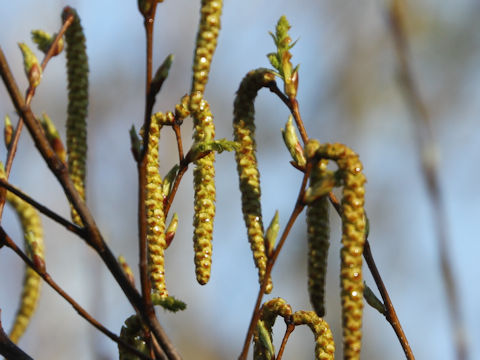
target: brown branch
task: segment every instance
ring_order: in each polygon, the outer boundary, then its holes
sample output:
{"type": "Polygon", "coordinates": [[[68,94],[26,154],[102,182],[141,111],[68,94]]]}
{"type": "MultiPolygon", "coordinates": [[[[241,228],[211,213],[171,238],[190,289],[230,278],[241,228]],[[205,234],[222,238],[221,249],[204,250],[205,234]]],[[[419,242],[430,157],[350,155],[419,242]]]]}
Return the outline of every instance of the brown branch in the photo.
{"type": "Polygon", "coordinates": [[[252,337],[257,323],[260,317],[260,308],[264,293],[274,265],[289,233],[298,216],[303,210],[305,206],[303,202],[304,193],[311,170],[311,166],[307,166],[302,182],[295,206],[286,225],[281,237],[272,255],[268,260],[263,282],[260,287],[249,327],[240,356],[239,355],[238,360],[246,360],[250,343],[252,337]]]}
{"type": "Polygon", "coordinates": [[[63,226],[70,231],[76,234],[81,238],[85,238],[86,235],[84,229],[79,227],[75,224],[64,218],[51,210],[45,206],[39,203],[3,179],[0,179],[0,187],[4,188],[6,189],[20,198],[34,207],[40,212],[53,220],[63,226]]]}
{"type": "Polygon", "coordinates": [[[285,322],[287,326],[284,336],[282,340],[281,346],[277,355],[276,360],[281,360],[283,356],[284,350],[289,337],[295,328],[295,324],[291,321],[286,318],[285,317],[285,322]]]}
{"type": "Polygon", "coordinates": [[[174,348],[156,318],[147,315],[144,309],[142,297],[131,284],[119,265],[115,257],[104,241],[101,235],[92,215],[75,188],[71,180],[65,165],[57,156],[50,146],[41,126],[36,120],[29,106],[26,105],[11,72],[3,52],[0,47],[0,73],[9,94],[15,107],[24,120],[37,148],[51,170],[61,185],[68,199],[80,216],[86,232],[87,233],[86,242],[94,248],[108,268],[134,308],[138,311],[142,319],[154,333],[162,347],[174,348]]]}
{"type": "MultiPolygon", "coordinates": [[[[5,359],[28,360],[34,360],[15,344],[10,340],[8,336],[5,332],[2,326],[1,319],[0,320],[0,355],[4,355],[5,359]]],[[[1,308],[0,310],[0,316],[1,314],[1,308]]]]}
{"type": "MultiPolygon", "coordinates": [[[[15,157],[18,144],[19,140],[23,127],[23,119],[24,118],[20,117],[14,132],[11,142],[8,147],[7,159],[5,165],[5,175],[7,180],[8,180],[13,162],[15,157]]],[[[61,28],[45,56],[41,64],[42,71],[44,71],[49,61],[52,57],[57,46],[63,35],[73,21],[74,17],[73,15],[69,15],[65,20],[61,28]]],[[[35,93],[36,87],[30,86],[28,87],[25,103],[29,106],[35,93]]],[[[0,222],[2,217],[5,203],[5,200],[2,195],[0,203],[0,222]]]]}
{"type": "Polygon", "coordinates": [[[463,323],[452,261],[450,255],[446,212],[439,180],[436,159],[432,158],[432,154],[437,147],[430,116],[428,109],[421,95],[412,70],[410,62],[408,36],[405,28],[406,16],[404,0],[392,0],[387,14],[388,26],[393,39],[398,63],[399,78],[402,91],[416,128],[416,137],[420,158],[421,166],[432,208],[439,254],[440,264],[446,293],[452,332],[452,336],[456,350],[456,356],[458,360],[468,359],[468,347],[463,336],[465,327],[463,323]]]}
{"type": "Polygon", "coordinates": [[[149,360],[150,358],[122,340],[117,335],[110,331],[94,318],[58,285],[51,277],[45,268],[45,263],[36,263],[29,259],[29,258],[15,243],[6,233],[2,227],[0,227],[0,241],[6,246],[16,253],[24,262],[27,265],[33,269],[48,285],[71,305],[77,313],[94,327],[115,342],[120,344],[144,359],[149,360]]]}

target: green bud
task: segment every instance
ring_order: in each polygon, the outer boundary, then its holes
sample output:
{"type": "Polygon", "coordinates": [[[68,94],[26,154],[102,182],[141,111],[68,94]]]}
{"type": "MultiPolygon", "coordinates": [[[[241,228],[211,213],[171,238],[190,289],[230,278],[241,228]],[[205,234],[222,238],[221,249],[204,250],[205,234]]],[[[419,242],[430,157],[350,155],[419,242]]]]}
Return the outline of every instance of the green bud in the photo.
{"type": "Polygon", "coordinates": [[[178,217],[177,213],[174,213],[169,225],[167,228],[165,235],[165,238],[167,249],[173,240],[174,236],[175,236],[178,225],[178,217]]]}
{"type": "Polygon", "coordinates": [[[272,341],[270,332],[267,329],[264,323],[264,321],[260,320],[257,323],[257,329],[260,341],[265,349],[265,353],[266,357],[267,360],[273,359],[274,353],[275,355],[275,350],[272,341]]]}
{"type": "Polygon", "coordinates": [[[328,170],[323,177],[322,181],[318,181],[307,189],[304,196],[304,203],[309,204],[322,197],[328,195],[329,191],[330,193],[337,184],[334,173],[328,170]]]}
{"type": "Polygon", "coordinates": [[[271,257],[273,253],[277,236],[279,231],[280,226],[279,225],[279,214],[278,210],[277,210],[268,227],[266,233],[266,249],[267,257],[271,257]]]}
{"type": "Polygon", "coordinates": [[[46,113],[43,112],[41,122],[42,126],[47,136],[49,142],[54,151],[62,162],[66,162],[67,156],[66,151],[61,139],[60,135],[52,121],[46,113]]]}
{"type": "Polygon", "coordinates": [[[290,115],[285,127],[286,128],[281,130],[284,141],[293,159],[297,165],[302,167],[306,165],[306,160],[299,140],[292,121],[294,119],[290,115]]]}
{"type": "Polygon", "coordinates": [[[135,280],[134,275],[132,270],[126,261],[126,260],[121,254],[118,258],[118,262],[122,269],[125,275],[132,286],[135,286],[135,280]]]}
{"type": "MultiPolygon", "coordinates": [[[[32,30],[31,32],[32,40],[37,46],[39,50],[46,54],[49,50],[57,35],[56,33],[52,35],[42,30],[32,30]]],[[[53,56],[58,55],[63,50],[64,44],[63,37],[57,43],[54,51],[53,52],[53,56]]]]}
{"type": "Polygon", "coordinates": [[[29,83],[30,87],[36,88],[40,83],[42,75],[42,69],[38,60],[34,53],[31,50],[25,43],[18,43],[19,47],[22,53],[24,61],[24,70],[27,76],[29,83]]]}
{"type": "Polygon", "coordinates": [[[166,175],[162,185],[163,189],[163,194],[165,197],[169,195],[172,186],[177,174],[179,167],[178,163],[172,167],[172,168],[166,175]]]}
{"type": "Polygon", "coordinates": [[[163,84],[167,77],[168,77],[169,71],[173,62],[173,58],[174,58],[173,54],[171,54],[167,56],[163,62],[159,67],[156,72],[153,78],[150,86],[150,90],[152,94],[152,95],[156,95],[160,91],[163,84]]]}
{"type": "Polygon", "coordinates": [[[9,148],[13,137],[13,126],[11,122],[10,117],[7,115],[5,115],[4,124],[4,139],[7,149],[9,148]]]}
{"type": "Polygon", "coordinates": [[[383,315],[386,315],[386,311],[385,306],[381,300],[376,296],[368,285],[364,282],[364,297],[366,301],[370,306],[378,311],[383,315]]]}
{"type": "Polygon", "coordinates": [[[186,309],[187,305],[187,304],[180,300],[172,296],[163,297],[161,296],[157,293],[152,293],[151,297],[153,305],[158,305],[162,307],[166,310],[173,312],[182,311],[186,309]]]}
{"type": "Polygon", "coordinates": [[[130,133],[131,146],[131,150],[134,157],[137,162],[140,158],[141,150],[141,141],[136,131],[134,126],[132,124],[132,126],[129,133],[130,133]]]}

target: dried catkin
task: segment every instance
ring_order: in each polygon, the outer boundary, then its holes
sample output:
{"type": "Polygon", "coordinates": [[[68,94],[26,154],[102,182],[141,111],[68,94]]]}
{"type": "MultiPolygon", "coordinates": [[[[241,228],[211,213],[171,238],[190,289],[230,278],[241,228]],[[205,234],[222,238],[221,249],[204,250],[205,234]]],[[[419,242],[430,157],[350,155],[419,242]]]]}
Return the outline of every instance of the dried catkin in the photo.
{"type": "MultiPolygon", "coordinates": [[[[20,220],[21,224],[28,256],[31,260],[35,256],[37,260],[44,261],[43,227],[40,218],[36,210],[30,205],[11,193],[7,193],[7,200],[14,208],[20,220]]],[[[40,276],[31,268],[27,266],[25,272],[20,304],[15,319],[14,323],[9,335],[10,339],[16,344],[26,329],[36,308],[40,294],[41,280],[40,276]]]]}
{"type": "Polygon", "coordinates": [[[193,64],[193,75],[191,93],[200,92],[203,96],[208,79],[211,63],[217,44],[217,40],[220,29],[220,19],[222,10],[223,2],[222,0],[202,0],[200,13],[201,13],[195,48],[193,64]]]}
{"type": "MultiPolygon", "coordinates": [[[[259,281],[262,284],[265,274],[267,261],[265,240],[260,200],[261,196],[260,183],[260,176],[256,156],[255,128],[254,117],[255,109],[253,104],[259,90],[263,87],[267,87],[274,82],[275,76],[272,71],[263,68],[251,71],[243,79],[238,90],[234,104],[234,117],[233,121],[234,135],[234,139],[240,146],[235,155],[242,199],[242,210],[249,240],[253,254],[255,264],[258,269],[259,281]]],[[[269,279],[265,292],[270,293],[273,287],[271,280],[269,279]]]]}
{"type": "Polygon", "coordinates": [[[327,322],[321,318],[313,311],[296,311],[292,316],[292,320],[295,325],[308,325],[314,334],[315,340],[315,359],[320,360],[333,360],[334,358],[335,348],[333,336],[327,322]]]}
{"type": "MultiPolygon", "coordinates": [[[[284,318],[287,318],[291,316],[292,312],[291,306],[282,298],[275,298],[268,301],[262,306],[261,313],[260,321],[262,321],[267,331],[270,338],[270,342],[272,342],[272,330],[277,316],[280,316],[284,318]]],[[[254,342],[254,360],[267,360],[268,358],[265,347],[264,347],[260,338],[259,330],[255,331],[253,340],[254,342]]]]}
{"type": "MultiPolygon", "coordinates": [[[[195,168],[193,173],[194,179],[194,218],[193,222],[194,230],[193,240],[194,246],[194,258],[197,281],[202,285],[206,284],[210,278],[210,274],[212,258],[212,245],[213,225],[215,214],[215,207],[216,193],[214,177],[215,177],[215,171],[214,167],[215,155],[213,151],[194,162],[195,168]]],[[[190,102],[190,109],[194,122],[194,131],[193,138],[196,143],[203,142],[213,141],[215,136],[215,128],[212,115],[208,104],[203,98],[201,92],[196,92],[191,95],[190,102]]]]}
{"type": "Polygon", "coordinates": [[[363,294],[364,286],[362,276],[362,257],[365,239],[365,232],[366,224],[364,206],[364,197],[365,191],[364,186],[366,179],[362,172],[362,165],[357,154],[343,144],[323,144],[319,146],[314,155],[310,154],[306,156],[334,160],[339,168],[338,172],[343,184],[342,204],[342,242],[343,246],[341,250],[341,291],[344,355],[344,359],[355,360],[360,359],[362,332],[363,294]]]}
{"type": "MultiPolygon", "coordinates": [[[[323,317],[325,314],[325,285],[329,244],[329,217],[327,196],[325,195],[314,201],[308,205],[306,213],[308,246],[308,289],[311,303],[318,316],[323,317]]],[[[314,164],[310,180],[311,186],[323,181],[328,161],[322,159],[314,164]]]]}
{"type": "MultiPolygon", "coordinates": [[[[85,199],[85,187],[86,167],[87,145],[87,130],[86,121],[88,106],[88,72],[89,72],[84,33],[77,13],[72,7],[65,7],[61,18],[65,20],[69,16],[73,14],[75,19],[65,33],[66,53],[67,63],[68,99],[67,120],[66,124],[67,132],[67,146],[68,168],[70,176],[76,189],[84,201],[85,199]]],[[[72,206],[72,219],[77,225],[82,225],[82,221],[77,213],[72,206]]]]}
{"type": "Polygon", "coordinates": [[[162,180],[159,171],[159,144],[160,132],[162,125],[166,120],[165,114],[160,113],[156,113],[151,119],[150,131],[147,146],[146,159],[146,198],[145,202],[147,217],[147,237],[148,255],[149,273],[152,285],[152,290],[157,293],[162,297],[167,297],[168,293],[165,283],[164,252],[167,246],[165,236],[164,196],[163,195],[162,180]]]}

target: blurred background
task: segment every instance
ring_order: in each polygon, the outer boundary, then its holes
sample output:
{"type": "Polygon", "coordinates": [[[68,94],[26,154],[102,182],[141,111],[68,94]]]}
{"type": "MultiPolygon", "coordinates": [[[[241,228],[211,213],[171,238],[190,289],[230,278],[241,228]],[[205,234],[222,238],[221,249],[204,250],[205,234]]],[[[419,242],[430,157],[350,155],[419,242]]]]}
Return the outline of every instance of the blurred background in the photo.
{"type": "MultiPolygon", "coordinates": [[[[215,116],[218,138],[232,138],[232,110],[235,93],[243,76],[251,69],[269,66],[266,54],[275,50],[270,36],[280,15],[286,14],[292,26],[291,37],[299,40],[293,51],[293,64],[301,63],[298,99],[308,135],[323,142],[343,142],[359,153],[368,179],[366,205],[370,220],[370,238],[373,254],[417,359],[452,359],[454,355],[444,289],[441,276],[431,208],[419,164],[414,127],[397,82],[395,50],[386,23],[386,1],[286,1],[246,0],[238,2],[225,1],[219,43],[214,59],[206,95],[215,116]]],[[[30,44],[30,29],[59,30],[61,9],[68,4],[77,9],[86,33],[90,63],[89,154],[87,202],[114,254],[124,255],[137,274],[136,167],[130,151],[128,131],[133,123],[138,130],[143,119],[145,45],[142,20],[135,0],[90,2],[77,0],[40,2],[28,0],[0,4],[0,44],[22,90],[27,88],[18,41],[30,44]]],[[[478,270],[479,241],[476,229],[479,223],[480,132],[477,121],[480,110],[480,43],[479,2],[472,0],[450,1],[408,1],[408,34],[410,38],[413,71],[432,118],[439,149],[439,176],[446,207],[450,255],[453,263],[471,359],[480,359],[480,324],[478,270]]],[[[257,279],[240,209],[240,196],[233,154],[225,153],[217,157],[217,216],[215,222],[212,278],[203,288],[195,282],[192,245],[192,185],[191,168],[183,179],[172,209],[180,214],[180,228],[165,258],[168,292],[189,304],[186,311],[173,315],[158,309],[159,319],[185,359],[235,359],[240,353],[258,290],[257,279]]],[[[47,268],[54,279],[109,329],[118,333],[125,319],[134,312],[117,285],[92,250],[57,224],[44,217],[47,268]]],[[[19,345],[37,359],[117,359],[116,345],[84,321],[63,299],[45,285],[37,312],[19,345]]],[[[293,207],[302,176],[289,163],[290,158],[279,133],[288,118],[288,110],[274,95],[263,89],[256,100],[258,152],[262,181],[264,221],[267,225],[277,208],[283,228],[293,207]]],[[[156,21],[154,63],[156,68],[170,52],[175,55],[173,66],[154,110],[169,111],[190,88],[191,65],[200,1],[178,0],[160,4],[156,21]]],[[[274,291],[264,299],[282,296],[295,309],[311,310],[307,292],[307,257],[305,215],[299,217],[273,271],[274,291]]],[[[70,210],[60,187],[33,146],[28,132],[23,133],[10,181],[47,206],[66,216],[70,210]]],[[[51,60],[31,106],[36,114],[47,112],[64,135],[66,111],[66,83],[64,55],[51,60]]],[[[365,306],[362,359],[403,359],[403,352],[389,324],[378,312],[365,306]]],[[[0,249],[0,304],[3,325],[8,332],[17,307],[24,265],[9,249],[0,249]]],[[[337,345],[337,357],[341,357],[339,277],[340,221],[332,210],[332,230],[327,283],[327,320],[333,330],[337,345]]],[[[313,359],[314,343],[309,328],[297,327],[287,346],[284,359],[313,359]]],[[[166,128],[162,133],[161,170],[164,175],[178,159],[173,133],[166,128]]],[[[22,243],[19,224],[9,208],[1,223],[18,243],[22,243]]],[[[3,84],[0,88],[0,116],[17,117],[3,84]]],[[[273,328],[277,349],[285,330],[282,320],[273,328]]],[[[191,124],[189,119],[182,128],[185,146],[190,146],[191,124]]],[[[367,269],[366,282],[375,288],[367,269]]]]}

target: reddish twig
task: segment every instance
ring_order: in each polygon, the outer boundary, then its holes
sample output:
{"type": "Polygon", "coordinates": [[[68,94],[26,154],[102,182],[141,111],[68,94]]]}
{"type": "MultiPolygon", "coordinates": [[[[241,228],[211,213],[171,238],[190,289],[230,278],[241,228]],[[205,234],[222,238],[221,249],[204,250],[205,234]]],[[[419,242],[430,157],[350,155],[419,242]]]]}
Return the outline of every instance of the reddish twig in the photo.
{"type": "MultiPolygon", "coordinates": [[[[7,180],[8,180],[13,162],[16,152],[18,145],[19,140],[23,127],[23,119],[24,118],[20,117],[16,127],[10,144],[8,148],[7,159],[5,165],[5,175],[7,180]]],[[[44,58],[41,64],[42,72],[44,71],[49,61],[52,57],[54,53],[59,42],[63,36],[65,32],[71,24],[73,22],[74,16],[70,14],[65,20],[55,39],[54,40],[44,58]]],[[[36,87],[30,86],[28,87],[25,102],[29,106],[35,93],[36,87]]],[[[2,195],[0,203],[0,222],[2,217],[5,203],[4,195],[3,197],[2,195]]]]}
{"type": "MultiPolygon", "coordinates": [[[[32,358],[16,345],[10,340],[8,336],[5,332],[2,326],[1,319],[0,320],[0,355],[4,355],[5,359],[28,360],[33,360],[32,358]]],[[[0,314],[1,316],[1,309],[0,314]]]]}
{"type": "Polygon", "coordinates": [[[85,238],[86,235],[84,229],[79,227],[75,224],[64,218],[43,205],[39,203],[3,179],[0,179],[0,187],[4,188],[6,189],[20,198],[34,207],[40,212],[66,228],[68,230],[76,234],[81,238],[85,238]]]}
{"type": "Polygon", "coordinates": [[[305,206],[303,199],[307,183],[311,170],[311,166],[307,166],[302,182],[295,206],[286,225],[281,237],[272,255],[268,260],[263,282],[260,287],[249,327],[240,356],[239,355],[238,360],[246,360],[250,343],[252,337],[257,323],[260,317],[260,308],[264,293],[274,265],[290,231],[299,214],[302,212],[305,206]]]}
{"type": "Polygon", "coordinates": [[[393,38],[398,64],[399,78],[402,90],[416,128],[416,136],[423,176],[425,180],[432,208],[439,253],[440,265],[443,277],[451,323],[457,360],[463,360],[468,358],[468,348],[463,334],[465,327],[463,323],[452,261],[450,256],[447,223],[447,218],[440,185],[436,160],[433,154],[437,148],[430,116],[426,105],[422,98],[410,64],[408,38],[405,27],[406,16],[405,9],[406,5],[403,0],[392,0],[388,12],[388,26],[393,38]]]}
{"type": "Polygon", "coordinates": [[[15,243],[5,232],[1,226],[0,228],[0,240],[2,243],[13,251],[30,267],[55,291],[73,307],[77,313],[94,327],[115,342],[127,348],[143,359],[150,360],[150,358],[122,340],[115,334],[106,328],[94,318],[70,296],[54,281],[46,270],[44,262],[38,263],[31,260],[29,258],[15,243]]]}
{"type": "Polygon", "coordinates": [[[286,319],[285,318],[285,322],[287,326],[284,336],[282,340],[281,346],[277,355],[276,360],[281,360],[283,356],[284,350],[289,337],[295,328],[295,324],[292,322],[286,319]]]}

